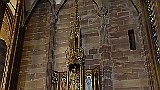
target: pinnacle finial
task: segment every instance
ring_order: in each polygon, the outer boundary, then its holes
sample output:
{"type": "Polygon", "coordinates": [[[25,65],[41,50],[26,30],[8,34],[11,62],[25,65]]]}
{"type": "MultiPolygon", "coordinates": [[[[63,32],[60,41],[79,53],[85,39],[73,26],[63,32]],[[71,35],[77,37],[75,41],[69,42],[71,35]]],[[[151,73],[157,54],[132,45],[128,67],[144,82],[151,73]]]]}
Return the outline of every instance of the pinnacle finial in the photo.
{"type": "Polygon", "coordinates": [[[78,8],[78,0],[75,0],[74,3],[74,11],[75,11],[73,15],[74,19],[72,23],[71,21],[71,27],[70,40],[70,46],[69,47],[74,49],[82,47],[81,46],[81,36],[80,25],[80,21],[79,23],[80,19],[79,21],[78,8]]]}

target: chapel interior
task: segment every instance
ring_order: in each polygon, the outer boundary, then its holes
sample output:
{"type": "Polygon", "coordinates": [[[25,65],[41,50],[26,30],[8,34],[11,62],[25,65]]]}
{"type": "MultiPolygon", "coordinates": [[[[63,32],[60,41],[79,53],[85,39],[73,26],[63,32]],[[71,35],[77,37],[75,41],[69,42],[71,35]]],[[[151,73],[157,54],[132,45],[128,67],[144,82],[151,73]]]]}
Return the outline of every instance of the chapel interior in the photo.
{"type": "Polygon", "coordinates": [[[160,10],[160,0],[0,0],[0,90],[160,90],[160,10]]]}

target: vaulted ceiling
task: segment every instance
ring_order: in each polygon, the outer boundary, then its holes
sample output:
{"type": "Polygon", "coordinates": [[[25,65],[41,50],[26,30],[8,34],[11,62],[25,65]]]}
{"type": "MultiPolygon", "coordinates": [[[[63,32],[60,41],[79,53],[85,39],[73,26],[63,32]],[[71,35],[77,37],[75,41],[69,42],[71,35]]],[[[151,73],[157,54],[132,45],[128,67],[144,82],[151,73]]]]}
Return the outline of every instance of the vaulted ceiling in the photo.
{"type": "Polygon", "coordinates": [[[25,7],[26,11],[30,11],[34,6],[38,0],[25,0],[25,7]]]}
{"type": "MultiPolygon", "coordinates": [[[[30,11],[34,6],[37,2],[39,0],[25,0],[25,7],[26,11],[30,11]]],[[[61,1],[64,1],[62,0],[55,0],[56,4],[60,4],[61,1]]]]}
{"type": "MultiPolygon", "coordinates": [[[[39,0],[24,0],[25,4],[25,9],[26,13],[24,14],[26,14],[25,18],[27,19],[34,7],[39,0]]],[[[14,16],[15,14],[15,12],[18,0],[9,0],[10,2],[9,1],[8,5],[10,8],[14,16]]],[[[66,1],[68,0],[48,0],[49,1],[53,1],[54,2],[55,1],[57,5],[58,4],[63,5],[65,2],[66,1]]],[[[98,7],[101,8],[101,5],[103,0],[90,0],[97,4],[98,7]]],[[[58,8],[58,10],[59,10],[59,9],[58,8]]]]}

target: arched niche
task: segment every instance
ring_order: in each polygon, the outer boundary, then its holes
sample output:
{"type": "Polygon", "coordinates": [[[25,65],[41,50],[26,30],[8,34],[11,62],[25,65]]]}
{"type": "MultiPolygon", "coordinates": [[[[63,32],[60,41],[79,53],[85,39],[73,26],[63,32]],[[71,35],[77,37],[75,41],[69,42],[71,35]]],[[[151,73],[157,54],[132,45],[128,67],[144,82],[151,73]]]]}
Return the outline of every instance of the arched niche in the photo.
{"type": "Polygon", "coordinates": [[[3,71],[5,66],[5,62],[7,50],[7,46],[5,41],[1,39],[0,40],[0,85],[2,81],[3,71]]]}

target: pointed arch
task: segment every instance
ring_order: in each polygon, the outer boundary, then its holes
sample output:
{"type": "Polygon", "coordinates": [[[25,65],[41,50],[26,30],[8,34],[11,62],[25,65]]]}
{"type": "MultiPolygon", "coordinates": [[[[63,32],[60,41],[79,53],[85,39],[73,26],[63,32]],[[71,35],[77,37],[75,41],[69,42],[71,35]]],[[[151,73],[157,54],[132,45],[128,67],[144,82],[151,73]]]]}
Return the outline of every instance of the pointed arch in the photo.
{"type": "MultiPolygon", "coordinates": [[[[65,4],[68,0],[61,0],[60,5],[61,6],[57,9],[56,14],[57,15],[58,15],[60,11],[65,4]]],[[[100,8],[100,6],[96,0],[90,0],[93,1],[94,5],[95,3],[98,11],[100,8]]]]}

